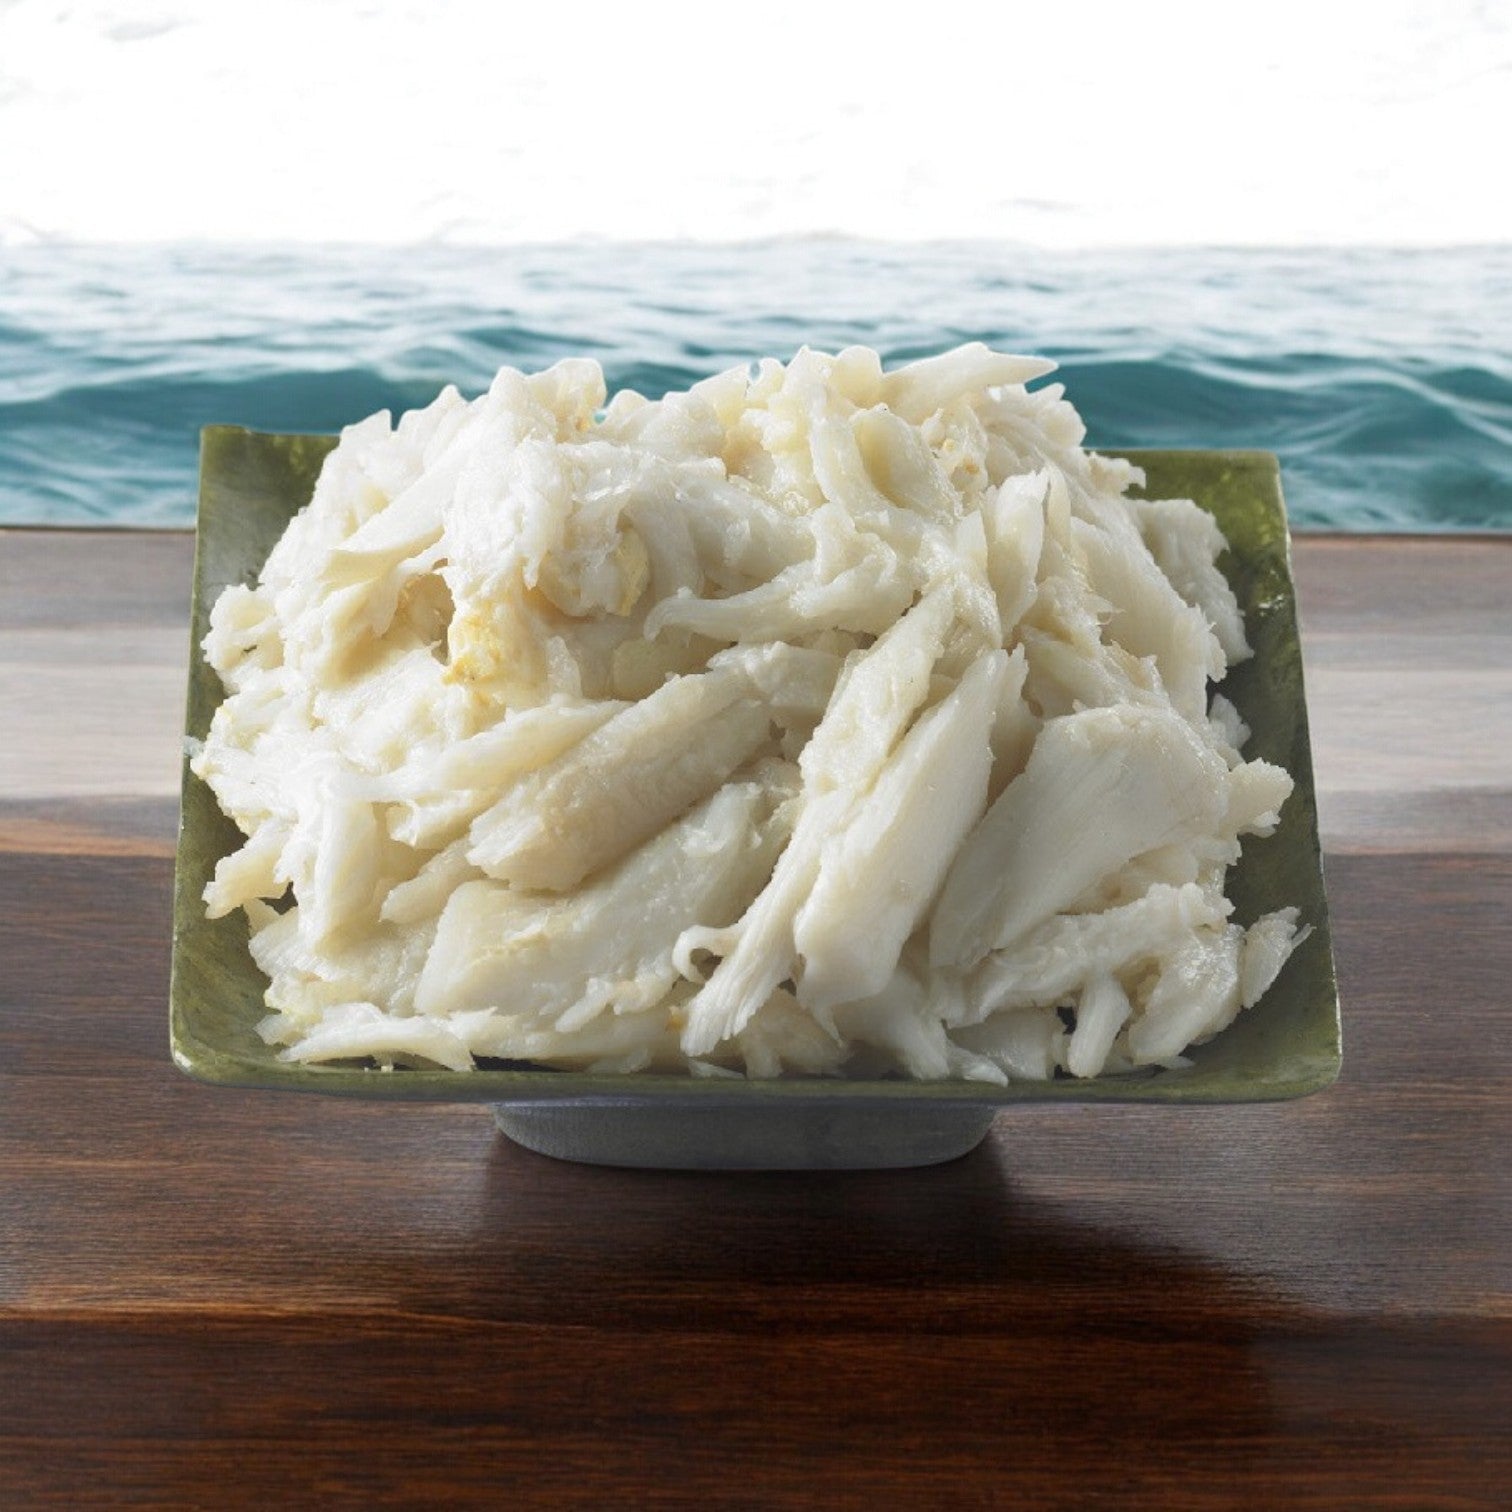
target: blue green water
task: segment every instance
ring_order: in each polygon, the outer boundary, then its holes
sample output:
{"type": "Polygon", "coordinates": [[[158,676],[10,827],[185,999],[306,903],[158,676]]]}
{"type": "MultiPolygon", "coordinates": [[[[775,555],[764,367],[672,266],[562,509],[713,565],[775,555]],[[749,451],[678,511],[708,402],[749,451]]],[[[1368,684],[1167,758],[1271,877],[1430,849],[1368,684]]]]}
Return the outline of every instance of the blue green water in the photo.
{"type": "Polygon", "coordinates": [[[655,395],[754,356],[863,342],[898,360],[971,339],[1054,358],[1097,446],[1259,447],[1278,451],[1295,524],[1350,529],[1512,528],[1512,247],[1419,251],[1165,251],[1056,253],[974,244],[917,247],[815,239],[731,247],[585,245],[489,249],[0,248],[0,523],[183,525],[193,520],[198,427],[216,421],[276,430],[331,430],[373,411],[423,405],[448,381],[476,393],[502,364],[536,368],[570,353],[598,357],[611,382],[655,395]]]}

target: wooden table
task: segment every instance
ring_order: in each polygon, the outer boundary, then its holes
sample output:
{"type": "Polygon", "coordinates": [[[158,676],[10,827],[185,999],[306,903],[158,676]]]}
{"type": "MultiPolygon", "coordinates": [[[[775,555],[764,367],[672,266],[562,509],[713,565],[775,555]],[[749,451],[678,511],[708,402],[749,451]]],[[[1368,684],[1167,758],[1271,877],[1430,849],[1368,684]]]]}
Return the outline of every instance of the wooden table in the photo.
{"type": "Polygon", "coordinates": [[[1507,1507],[1512,1491],[1512,539],[1305,539],[1297,547],[1327,863],[1345,1011],[1345,1070],[1337,1087],[1302,1103],[1209,1110],[1049,1107],[1004,1114],[975,1154],[938,1170],[850,1175],[719,1175],[618,1172],[553,1163],[496,1139],[485,1108],[372,1105],[198,1087],[171,1068],[166,1043],[170,876],[191,541],[184,535],[0,533],[0,1507],[772,1506],[1507,1507]]]}

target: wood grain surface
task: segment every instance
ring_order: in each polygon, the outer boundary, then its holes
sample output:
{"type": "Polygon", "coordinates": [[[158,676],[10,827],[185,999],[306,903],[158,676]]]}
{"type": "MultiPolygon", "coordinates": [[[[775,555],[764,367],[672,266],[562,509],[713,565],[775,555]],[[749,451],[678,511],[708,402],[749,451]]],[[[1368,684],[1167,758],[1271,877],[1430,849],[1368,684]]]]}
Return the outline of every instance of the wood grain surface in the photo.
{"type": "Polygon", "coordinates": [[[382,1105],[204,1088],[180,1078],[167,1059],[168,924],[191,543],[186,536],[0,532],[0,1507],[1011,1507],[1504,1507],[1512,1504],[1512,702],[1512,539],[1303,538],[1296,547],[1318,780],[1345,1024],[1345,1072],[1336,1087],[1302,1103],[1213,1109],[1038,1107],[1003,1114],[979,1151],[935,1171],[747,1176],[611,1171],[553,1163],[495,1138],[486,1109],[382,1105]]]}

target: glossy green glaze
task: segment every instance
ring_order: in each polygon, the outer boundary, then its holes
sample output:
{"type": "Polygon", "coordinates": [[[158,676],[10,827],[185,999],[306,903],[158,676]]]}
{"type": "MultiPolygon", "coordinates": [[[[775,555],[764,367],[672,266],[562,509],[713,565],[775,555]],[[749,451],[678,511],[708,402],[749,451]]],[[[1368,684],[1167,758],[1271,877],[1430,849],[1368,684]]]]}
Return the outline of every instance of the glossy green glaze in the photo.
{"type": "MultiPolygon", "coordinates": [[[[961,1129],[973,1123],[967,1106],[1069,1101],[1209,1103],[1282,1099],[1316,1091],[1335,1080],[1340,1062],[1339,1015],[1320,849],[1286,520],[1276,459],[1259,452],[1128,452],[1145,469],[1151,496],[1190,496],[1215,514],[1232,547],[1225,566],[1243,607],[1257,656],[1233,670],[1223,688],[1255,732],[1247,752],[1285,765],[1298,783],[1274,838],[1249,841],[1229,887],[1242,923],[1278,906],[1297,905],[1313,930],[1264,1000],[1221,1036],[1192,1052],[1193,1067],[1134,1078],[1014,1084],[1002,1089],[961,1082],[794,1080],[763,1081],[585,1074],[492,1067],[468,1073],[404,1069],[386,1072],[358,1065],[285,1065],[255,1034],[265,983],[248,957],[244,917],[206,920],[200,895],[217,861],[240,841],[207,788],[184,768],[174,911],[171,1041],[175,1061],[185,1072],[207,1082],[379,1098],[528,1104],[545,1098],[586,1112],[648,1101],[671,1108],[751,1108],[817,1100],[856,1111],[960,1105],[961,1129]]],[[[231,582],[251,582],[292,514],[306,501],[332,438],[261,434],[218,426],[203,433],[186,734],[203,738],[222,689],[199,652],[214,598],[231,582]]],[[[763,1163],[742,1134],[743,1148],[692,1163],[740,1165],[763,1163]]],[[[866,1164],[836,1149],[835,1158],[797,1163],[866,1164]]],[[[627,1151],[627,1163],[679,1164],[649,1151],[643,1162],[627,1151]]]]}

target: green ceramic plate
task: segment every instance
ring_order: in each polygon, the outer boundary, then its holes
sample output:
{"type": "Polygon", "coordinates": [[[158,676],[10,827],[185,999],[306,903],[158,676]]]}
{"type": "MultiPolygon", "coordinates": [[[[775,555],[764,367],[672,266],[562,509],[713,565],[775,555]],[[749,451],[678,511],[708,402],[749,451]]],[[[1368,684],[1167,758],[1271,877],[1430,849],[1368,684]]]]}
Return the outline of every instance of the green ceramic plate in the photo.
{"type": "MultiPolygon", "coordinates": [[[[797,1080],[763,1081],[587,1074],[500,1067],[467,1072],[286,1065],[255,1034],[265,983],[249,958],[244,916],[207,920],[200,897],[217,861],[241,841],[206,787],[184,767],[174,910],[171,1041],[175,1062],[203,1082],[403,1100],[482,1101],[499,1105],[499,1123],[512,1137],[551,1154],[625,1164],[717,1166],[840,1166],[923,1164],[965,1152],[1003,1105],[1043,1102],[1223,1103],[1293,1098],[1332,1083],[1340,1066],[1340,1028],[1328,914],[1324,891],[1288,533],[1276,459],[1266,452],[1127,452],[1146,470],[1150,495],[1191,497],[1215,514],[1232,547],[1225,566],[1243,607],[1256,656],[1233,670],[1223,688],[1254,731],[1247,753],[1285,765],[1297,782],[1276,835],[1249,843],[1229,882],[1240,923],[1278,906],[1296,905],[1313,929],[1264,1000],[1213,1041],[1193,1051],[1191,1068],[1131,1078],[1015,1084],[1002,1088],[955,1082],[797,1080]]],[[[251,582],[288,520],[305,503],[333,438],[271,435],[214,426],[203,437],[186,733],[203,738],[223,690],[199,651],[212,603],[228,583],[251,582]]]]}

